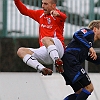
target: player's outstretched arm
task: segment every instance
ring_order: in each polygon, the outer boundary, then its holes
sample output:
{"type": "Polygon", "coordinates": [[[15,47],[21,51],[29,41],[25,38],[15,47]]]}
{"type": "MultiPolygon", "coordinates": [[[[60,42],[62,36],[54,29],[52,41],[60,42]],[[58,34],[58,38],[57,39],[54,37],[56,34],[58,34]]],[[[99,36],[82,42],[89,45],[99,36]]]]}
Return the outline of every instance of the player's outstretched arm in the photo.
{"type": "Polygon", "coordinates": [[[16,6],[20,12],[21,14],[26,15],[27,15],[27,7],[20,1],[22,0],[14,0],[14,2],[16,6]]]}

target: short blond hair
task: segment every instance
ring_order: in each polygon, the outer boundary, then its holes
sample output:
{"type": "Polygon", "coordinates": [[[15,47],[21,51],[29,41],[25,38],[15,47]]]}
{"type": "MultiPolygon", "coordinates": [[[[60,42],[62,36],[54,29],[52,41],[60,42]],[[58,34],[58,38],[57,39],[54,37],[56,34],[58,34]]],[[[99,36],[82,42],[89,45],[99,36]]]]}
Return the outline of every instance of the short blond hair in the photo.
{"type": "Polygon", "coordinates": [[[88,28],[93,30],[93,29],[95,26],[98,30],[100,27],[100,20],[94,20],[90,22],[88,26],[88,28]]]}

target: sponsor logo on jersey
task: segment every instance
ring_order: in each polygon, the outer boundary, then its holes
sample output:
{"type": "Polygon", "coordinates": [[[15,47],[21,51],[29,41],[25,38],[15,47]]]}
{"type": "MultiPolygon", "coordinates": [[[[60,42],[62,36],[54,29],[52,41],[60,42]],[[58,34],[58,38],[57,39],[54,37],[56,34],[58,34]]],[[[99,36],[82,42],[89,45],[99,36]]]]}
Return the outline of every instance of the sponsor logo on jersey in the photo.
{"type": "Polygon", "coordinates": [[[47,25],[41,24],[41,27],[50,29],[54,26],[52,25],[47,25]]]}
{"type": "Polygon", "coordinates": [[[84,34],[88,31],[86,29],[83,29],[81,30],[84,34]]]}
{"type": "Polygon", "coordinates": [[[92,43],[93,42],[89,42],[90,45],[93,46],[92,43]]]}

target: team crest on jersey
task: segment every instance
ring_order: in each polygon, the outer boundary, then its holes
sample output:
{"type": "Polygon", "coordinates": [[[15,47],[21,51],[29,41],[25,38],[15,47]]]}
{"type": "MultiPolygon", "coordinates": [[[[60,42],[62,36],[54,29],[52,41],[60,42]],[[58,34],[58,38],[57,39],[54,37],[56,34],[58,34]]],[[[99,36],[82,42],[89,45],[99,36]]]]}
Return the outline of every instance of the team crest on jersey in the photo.
{"type": "Polygon", "coordinates": [[[84,34],[88,31],[86,29],[83,29],[81,30],[84,34]]]}
{"type": "Polygon", "coordinates": [[[51,23],[51,19],[49,17],[47,20],[48,24],[50,24],[51,23]]]}
{"type": "Polygon", "coordinates": [[[90,45],[93,46],[92,43],[93,42],[89,42],[90,45]]]}

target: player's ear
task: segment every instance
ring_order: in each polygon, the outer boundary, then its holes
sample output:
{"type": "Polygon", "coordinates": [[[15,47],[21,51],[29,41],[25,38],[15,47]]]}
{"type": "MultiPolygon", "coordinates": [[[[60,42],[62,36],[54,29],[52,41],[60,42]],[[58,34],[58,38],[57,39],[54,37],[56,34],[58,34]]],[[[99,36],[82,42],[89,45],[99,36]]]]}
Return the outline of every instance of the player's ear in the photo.
{"type": "Polygon", "coordinates": [[[52,4],[52,8],[55,9],[56,8],[56,4],[52,4]]]}
{"type": "Polygon", "coordinates": [[[97,28],[95,27],[94,26],[93,31],[96,32],[97,28]]]}

